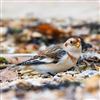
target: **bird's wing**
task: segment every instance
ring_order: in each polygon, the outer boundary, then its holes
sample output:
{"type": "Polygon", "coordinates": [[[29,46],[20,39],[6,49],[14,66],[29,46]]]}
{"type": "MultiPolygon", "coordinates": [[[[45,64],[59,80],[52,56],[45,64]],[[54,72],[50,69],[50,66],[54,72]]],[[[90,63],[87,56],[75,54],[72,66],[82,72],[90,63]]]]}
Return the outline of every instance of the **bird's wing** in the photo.
{"type": "Polygon", "coordinates": [[[56,46],[52,46],[48,47],[45,51],[43,51],[42,55],[37,55],[27,60],[20,63],[14,65],[14,66],[23,65],[36,65],[40,64],[38,65],[42,64],[46,64],[57,63],[67,52],[64,50],[58,45],[56,46]]]}
{"type": "Polygon", "coordinates": [[[55,63],[55,59],[50,58],[45,56],[37,56],[37,58],[28,60],[21,63],[21,65],[35,65],[46,64],[55,63]]]}
{"type": "Polygon", "coordinates": [[[36,65],[40,64],[44,64],[57,63],[67,52],[64,50],[58,45],[56,46],[52,46],[48,47],[45,51],[43,51],[41,55],[37,55],[34,57],[33,58],[33,59],[28,60],[22,63],[24,66],[24,64],[28,65],[32,64],[36,65]]]}
{"type": "Polygon", "coordinates": [[[43,51],[42,55],[46,55],[44,56],[55,59],[59,59],[64,56],[67,52],[59,45],[53,45],[49,47],[44,51],[43,51]]]}

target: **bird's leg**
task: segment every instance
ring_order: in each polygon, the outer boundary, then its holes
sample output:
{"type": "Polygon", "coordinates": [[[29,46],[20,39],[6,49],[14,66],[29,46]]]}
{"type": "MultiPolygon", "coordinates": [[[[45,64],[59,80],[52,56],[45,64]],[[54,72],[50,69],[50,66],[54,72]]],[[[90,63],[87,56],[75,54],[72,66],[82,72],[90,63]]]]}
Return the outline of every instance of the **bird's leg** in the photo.
{"type": "Polygon", "coordinates": [[[48,74],[54,77],[55,75],[55,74],[48,72],[47,71],[48,74]]]}
{"type": "Polygon", "coordinates": [[[76,70],[79,74],[81,71],[78,65],[75,65],[75,72],[76,70]]]}
{"type": "Polygon", "coordinates": [[[16,69],[16,67],[22,65],[26,65],[26,62],[33,60],[37,58],[37,56],[34,56],[29,59],[16,64],[14,64],[10,66],[6,67],[9,69],[16,69]]]}
{"type": "Polygon", "coordinates": [[[91,68],[95,70],[96,68],[96,66],[94,62],[92,62],[90,66],[91,66],[91,68]]]}
{"type": "Polygon", "coordinates": [[[48,72],[46,73],[42,73],[41,76],[43,78],[49,78],[50,76],[54,76],[54,75],[48,72]]]}

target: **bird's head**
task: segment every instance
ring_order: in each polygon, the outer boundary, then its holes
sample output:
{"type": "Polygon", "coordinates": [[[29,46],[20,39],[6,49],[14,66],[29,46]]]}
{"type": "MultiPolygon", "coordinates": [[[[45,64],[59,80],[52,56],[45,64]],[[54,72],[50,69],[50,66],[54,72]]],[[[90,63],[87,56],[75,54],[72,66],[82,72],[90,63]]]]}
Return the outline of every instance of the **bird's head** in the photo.
{"type": "Polygon", "coordinates": [[[64,46],[63,44],[64,48],[66,51],[71,53],[75,55],[76,53],[76,55],[81,53],[82,49],[81,43],[81,39],[78,37],[72,37],[68,39],[67,40],[64,44],[64,46]]]}
{"type": "Polygon", "coordinates": [[[65,47],[70,47],[68,46],[76,48],[80,48],[81,44],[81,42],[80,38],[76,37],[78,38],[69,38],[64,44],[65,47]]]}

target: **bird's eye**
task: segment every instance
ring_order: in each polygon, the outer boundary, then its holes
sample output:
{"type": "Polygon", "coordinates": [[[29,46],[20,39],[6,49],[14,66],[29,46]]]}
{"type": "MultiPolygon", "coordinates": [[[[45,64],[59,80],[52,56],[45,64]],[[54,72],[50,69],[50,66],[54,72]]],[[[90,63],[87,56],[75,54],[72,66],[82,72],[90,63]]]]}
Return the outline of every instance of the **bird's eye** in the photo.
{"type": "Polygon", "coordinates": [[[71,45],[73,42],[74,41],[70,41],[71,45]]]}

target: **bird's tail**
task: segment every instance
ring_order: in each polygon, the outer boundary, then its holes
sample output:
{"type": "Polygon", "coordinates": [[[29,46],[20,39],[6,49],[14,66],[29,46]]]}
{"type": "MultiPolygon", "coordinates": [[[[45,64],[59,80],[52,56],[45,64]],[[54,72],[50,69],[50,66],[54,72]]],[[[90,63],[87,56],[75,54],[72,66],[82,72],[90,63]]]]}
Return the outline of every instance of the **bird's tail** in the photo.
{"type": "Polygon", "coordinates": [[[35,57],[32,57],[29,59],[19,63],[8,66],[8,69],[15,68],[18,66],[23,65],[31,65],[33,62],[38,56],[33,56],[35,57]]]}

